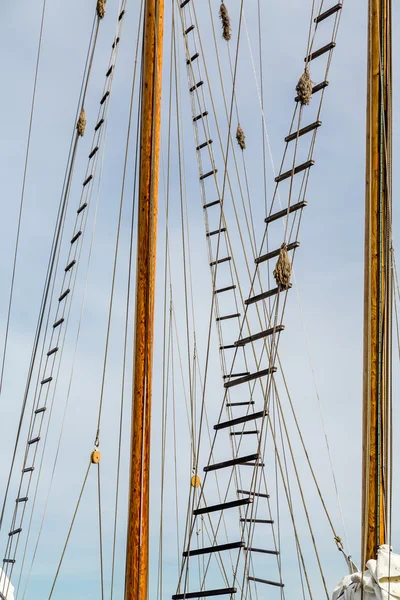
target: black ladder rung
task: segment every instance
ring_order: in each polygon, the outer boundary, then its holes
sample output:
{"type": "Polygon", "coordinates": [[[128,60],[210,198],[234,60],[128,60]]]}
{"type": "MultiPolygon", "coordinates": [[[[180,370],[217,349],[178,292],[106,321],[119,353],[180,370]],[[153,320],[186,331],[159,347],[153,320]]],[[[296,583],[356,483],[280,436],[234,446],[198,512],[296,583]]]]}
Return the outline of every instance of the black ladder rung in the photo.
{"type": "Polygon", "coordinates": [[[206,233],[206,236],[209,237],[218,234],[223,233],[227,230],[225,229],[227,228],[223,227],[222,228],[209,232],[206,233]]]}
{"type": "Polygon", "coordinates": [[[42,385],[43,385],[52,381],[52,376],[48,377],[44,379],[39,383],[42,385]]]}
{"type": "Polygon", "coordinates": [[[213,141],[214,140],[210,139],[209,140],[197,146],[196,149],[198,151],[204,148],[213,143],[213,141]]]}
{"type": "Polygon", "coordinates": [[[270,496],[271,495],[258,492],[247,491],[245,490],[239,490],[238,488],[237,493],[240,494],[246,494],[252,496],[266,498],[270,498],[270,496]]]}
{"type": "Polygon", "coordinates": [[[218,552],[243,548],[245,547],[244,541],[239,541],[239,542],[223,544],[221,545],[216,545],[208,547],[197,549],[187,551],[183,552],[183,556],[186,557],[194,556],[213,553],[218,552]]]}
{"type": "Polygon", "coordinates": [[[200,87],[205,83],[201,80],[198,82],[193,86],[189,89],[189,92],[193,92],[198,88],[200,87]]]}
{"type": "Polygon", "coordinates": [[[286,291],[292,287],[292,284],[289,284],[288,288],[274,288],[258,295],[252,297],[246,300],[245,299],[245,304],[248,305],[252,304],[259,301],[273,296],[277,294],[282,291],[286,291]]]}
{"type": "MultiPolygon", "coordinates": [[[[231,595],[236,593],[236,588],[226,588],[222,589],[208,590],[204,590],[197,592],[187,592],[183,594],[176,594],[172,596],[172,600],[181,600],[202,598],[209,597],[227,595],[231,595]]],[[[190,0],[185,0],[184,4],[190,0]]]]}
{"type": "Polygon", "coordinates": [[[224,316],[216,318],[216,320],[217,322],[231,319],[235,318],[240,317],[240,313],[235,313],[233,314],[224,316]]]}
{"type": "Polygon", "coordinates": [[[322,121],[317,120],[313,123],[307,126],[306,126],[299,130],[285,137],[285,142],[289,142],[294,140],[316,129],[322,125],[322,121]]]}
{"type": "Polygon", "coordinates": [[[68,272],[76,263],[76,260],[75,259],[73,260],[66,266],[64,270],[66,271],[64,272],[68,272]]]}
{"type": "Polygon", "coordinates": [[[83,203],[77,210],[77,214],[80,214],[87,206],[87,202],[83,203]]]}
{"type": "Polygon", "coordinates": [[[249,518],[243,517],[245,518],[240,518],[240,521],[243,522],[248,522],[262,524],[270,524],[270,525],[274,524],[274,521],[273,520],[265,519],[261,519],[249,518]]]}
{"type": "Polygon", "coordinates": [[[246,550],[246,551],[251,552],[261,553],[266,554],[278,556],[279,554],[279,552],[275,550],[266,550],[258,548],[251,547],[247,547],[246,550]]]}
{"type": "Polygon", "coordinates": [[[84,188],[93,178],[93,175],[91,174],[84,180],[83,185],[84,188]]]}
{"type": "Polygon", "coordinates": [[[55,347],[53,348],[47,352],[47,356],[50,356],[58,351],[59,348],[57,347],[55,347]]]}
{"type": "Polygon", "coordinates": [[[274,367],[266,369],[256,372],[252,373],[242,378],[241,378],[227,382],[224,385],[225,388],[229,388],[237,385],[251,381],[274,373],[278,370],[274,367]]]}
{"type": "Polygon", "coordinates": [[[268,580],[266,580],[259,578],[248,576],[248,580],[255,581],[253,582],[263,583],[265,584],[283,588],[284,586],[284,584],[283,583],[275,582],[268,580]]]}
{"type": "Polygon", "coordinates": [[[204,472],[208,472],[228,467],[242,464],[248,462],[252,460],[257,460],[260,454],[256,453],[247,456],[239,457],[218,463],[211,464],[203,468],[204,472]]]}
{"type": "Polygon", "coordinates": [[[110,91],[106,91],[106,92],[103,96],[100,101],[100,105],[104,104],[104,103],[110,94],[110,91]]]}
{"type": "Polygon", "coordinates": [[[226,421],[214,425],[214,430],[218,430],[230,427],[244,423],[264,417],[267,413],[267,410],[257,412],[253,413],[240,417],[226,421]]]}
{"type": "Polygon", "coordinates": [[[25,473],[33,472],[34,471],[34,467],[33,466],[31,467],[24,468],[22,472],[25,473]]]}
{"type": "Polygon", "coordinates": [[[216,289],[214,293],[217,294],[236,289],[236,285],[232,285],[222,288],[216,289]]]}
{"type": "Polygon", "coordinates": [[[15,559],[5,558],[3,559],[3,563],[14,564],[15,564],[16,560],[15,559]]]}
{"type": "Polygon", "coordinates": [[[224,262],[228,262],[232,260],[232,257],[228,256],[221,259],[219,259],[210,263],[210,266],[213,266],[224,263],[224,262]]]}
{"type": "Polygon", "coordinates": [[[34,438],[33,438],[27,442],[29,446],[30,445],[31,445],[39,442],[41,438],[40,437],[39,435],[38,437],[34,438]]]}
{"type": "Polygon", "coordinates": [[[190,1],[191,0],[185,0],[180,4],[180,8],[182,8],[186,6],[190,1]]]}
{"type": "Polygon", "coordinates": [[[9,538],[10,537],[14,535],[18,534],[22,532],[22,528],[18,528],[14,530],[12,530],[12,531],[8,533],[9,538]]]}
{"type": "Polygon", "coordinates": [[[191,26],[187,28],[184,32],[184,35],[186,35],[195,29],[195,25],[192,24],[191,26]]]}
{"type": "Polygon", "coordinates": [[[44,406],[42,407],[41,407],[35,410],[35,414],[40,414],[46,411],[48,409],[44,406]]]}
{"type": "Polygon", "coordinates": [[[125,10],[122,10],[118,18],[118,21],[121,21],[125,13],[125,10]]]}
{"type": "Polygon", "coordinates": [[[104,122],[104,118],[101,118],[96,125],[94,129],[96,131],[101,127],[104,122]]]}
{"type": "Polygon", "coordinates": [[[342,9],[342,3],[339,3],[328,9],[316,17],[314,20],[315,23],[319,23],[330,16],[342,9]]]}
{"type": "Polygon", "coordinates": [[[97,145],[90,153],[88,156],[89,160],[90,159],[96,154],[99,149],[99,148],[97,145]]]}
{"type": "Polygon", "coordinates": [[[27,496],[25,497],[21,497],[16,499],[16,503],[26,502],[28,501],[28,497],[27,496]]]}
{"type": "Polygon", "coordinates": [[[236,432],[230,432],[231,437],[232,436],[240,435],[251,435],[258,434],[259,432],[259,430],[244,430],[246,431],[236,432]]]}
{"type": "Polygon", "coordinates": [[[111,65],[106,73],[106,77],[110,77],[109,76],[112,72],[113,69],[113,65],[111,65]]]}
{"type": "Polygon", "coordinates": [[[120,39],[118,36],[113,43],[112,46],[113,50],[118,44],[120,40],[120,39]]]}
{"type": "Polygon", "coordinates": [[[216,169],[212,169],[212,170],[200,176],[200,180],[203,180],[217,173],[219,171],[216,169]]]}
{"type": "Polygon", "coordinates": [[[240,347],[257,340],[262,339],[269,336],[279,332],[283,331],[285,327],[284,325],[278,325],[274,327],[252,335],[246,338],[243,338],[234,343],[234,347],[240,347]]]}
{"type": "Polygon", "coordinates": [[[199,53],[196,52],[193,56],[186,60],[186,64],[188,65],[199,57],[199,53]]]}
{"type": "Polygon", "coordinates": [[[291,213],[301,209],[308,205],[306,201],[301,201],[301,202],[294,204],[289,207],[289,209],[284,209],[272,214],[265,219],[265,223],[269,224],[270,223],[278,219],[286,216],[291,213]]]}
{"type": "MultiPolygon", "coordinates": [[[[316,93],[320,91],[329,85],[329,82],[326,80],[323,81],[312,88],[312,94],[316,93]]],[[[299,96],[296,96],[295,99],[296,103],[297,102],[300,100],[299,96]]]]}
{"type": "Polygon", "coordinates": [[[60,296],[58,300],[58,301],[62,301],[70,292],[70,289],[69,288],[63,292],[60,296]]]}
{"type": "Polygon", "coordinates": [[[207,209],[213,206],[218,205],[220,204],[220,200],[215,200],[217,201],[213,201],[204,205],[203,204],[203,209],[207,209]]]}
{"type": "MultiPolygon", "coordinates": [[[[255,263],[258,264],[279,256],[280,252],[280,247],[279,249],[272,251],[261,256],[255,259],[255,263]]],[[[300,246],[300,242],[296,241],[287,245],[286,249],[289,251],[293,250],[299,247],[300,246]]]]}
{"type": "Polygon", "coordinates": [[[294,168],[275,177],[275,182],[277,183],[281,182],[286,179],[291,177],[291,176],[299,173],[309,168],[315,164],[315,161],[311,160],[309,160],[294,168]]]}
{"type": "Polygon", "coordinates": [[[60,319],[56,321],[53,325],[53,328],[57,328],[59,326],[64,322],[64,318],[60,318],[60,319]]]}
{"type": "Polygon", "coordinates": [[[233,373],[225,375],[223,375],[224,380],[225,379],[228,379],[232,377],[240,377],[245,376],[250,374],[250,372],[244,372],[240,373],[233,373]]]}
{"type": "Polygon", "coordinates": [[[209,506],[193,510],[193,515],[207,514],[207,513],[220,511],[223,510],[251,504],[253,499],[245,499],[237,500],[209,506]]]}
{"type": "Polygon", "coordinates": [[[220,346],[219,349],[222,350],[230,349],[234,349],[237,347],[233,344],[229,344],[231,345],[220,346]]]}
{"type": "Polygon", "coordinates": [[[209,115],[208,111],[204,111],[204,112],[194,117],[193,118],[193,122],[195,122],[201,119],[202,118],[203,118],[209,115]]]}
{"type": "Polygon", "coordinates": [[[82,234],[82,231],[78,231],[72,238],[70,242],[72,244],[76,242],[74,241],[77,241],[82,234]]]}
{"type": "Polygon", "coordinates": [[[255,401],[250,401],[248,402],[238,402],[226,403],[226,406],[229,407],[237,407],[254,405],[255,403],[255,401]]]}
{"type": "Polygon", "coordinates": [[[309,62],[328,52],[333,49],[336,45],[335,41],[331,41],[331,42],[315,51],[309,55],[305,57],[304,62],[309,62]]]}

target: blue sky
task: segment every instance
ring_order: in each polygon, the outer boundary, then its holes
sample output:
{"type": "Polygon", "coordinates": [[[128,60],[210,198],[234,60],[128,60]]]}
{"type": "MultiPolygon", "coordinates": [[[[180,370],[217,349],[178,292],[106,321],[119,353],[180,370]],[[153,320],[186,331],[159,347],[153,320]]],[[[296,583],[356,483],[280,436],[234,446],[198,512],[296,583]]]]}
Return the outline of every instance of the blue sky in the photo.
{"type": "MultiPolygon", "coordinates": [[[[362,319],[366,30],[366,1],[345,2],[325,99],[308,194],[308,205],[300,232],[301,247],[296,256],[296,278],[312,361],[328,434],[350,548],[357,561],[360,531],[362,319]]],[[[57,395],[27,556],[31,556],[45,502],[66,399],[69,403],[58,465],[53,483],[38,554],[33,567],[26,598],[36,600],[47,597],[94,440],[121,183],[139,5],[129,0],[113,87],[100,188],[95,187],[82,263],[57,395]],[[98,208],[81,330],[69,397],[68,390],[81,304],[96,196],[98,208]]],[[[47,7],[34,119],[4,389],[1,397],[0,444],[1,452],[0,491],[5,484],[23,391],[76,107],[95,2],[53,0],[47,7]]],[[[0,330],[3,337],[5,323],[40,20],[41,1],[23,0],[17,3],[3,2],[0,7],[0,37],[3,48],[3,90],[1,96],[0,180],[2,185],[0,330]]],[[[263,19],[265,116],[275,167],[279,164],[293,108],[294,88],[303,67],[310,7],[306,1],[284,0],[263,6],[263,19]]],[[[107,375],[101,440],[106,591],[109,596],[113,511],[127,267],[128,261],[130,208],[128,198],[124,211],[107,375]]],[[[291,294],[280,351],[304,436],[330,510],[340,532],[341,527],[324,441],[297,293],[291,294]]],[[[189,229],[199,363],[203,369],[211,292],[209,271],[185,72],[181,67],[181,101],[189,229]]],[[[159,511],[162,320],[170,34],[170,2],[166,6],[162,174],[160,188],[159,272],[156,315],[155,386],[152,478],[153,482],[151,540],[151,597],[156,597],[159,511]]],[[[88,600],[100,596],[96,480],[91,473],[54,597],[60,600],[73,597],[88,600]]],[[[258,242],[261,237],[264,209],[260,151],[262,132],[257,94],[246,40],[238,64],[237,103],[247,142],[246,159],[258,242]]],[[[173,292],[181,346],[185,349],[183,291],[178,169],[175,149],[172,157],[169,225],[173,292]]],[[[102,22],[87,102],[88,132],[94,127],[118,11],[117,1],[107,0],[107,18],[102,22]]],[[[178,575],[174,507],[173,444],[169,437],[165,496],[164,599],[173,593],[178,575]]],[[[308,500],[329,585],[333,587],[345,570],[321,514],[317,498],[311,491],[308,500]]],[[[179,419],[178,463],[181,538],[190,466],[182,383],[176,366],[179,419]]],[[[122,476],[115,598],[122,598],[129,408],[124,411],[122,476]]],[[[62,253],[66,253],[91,139],[87,134],[80,144],[62,253]]],[[[208,389],[210,421],[216,420],[222,395],[217,336],[214,331],[208,389]]],[[[207,9],[197,0],[207,63],[214,81],[218,77],[207,9]]],[[[244,8],[254,54],[257,47],[255,29],[256,1],[247,0],[244,8]]],[[[394,63],[394,156],[397,157],[398,120],[396,116],[398,65],[394,63]]],[[[399,215],[396,207],[397,177],[394,167],[394,243],[396,248],[399,215]]],[[[399,9],[394,5],[394,57],[398,56],[399,9]]],[[[225,84],[230,78],[225,45],[218,39],[223,58],[225,84]]],[[[233,26],[237,23],[239,1],[229,0],[233,26]]],[[[223,115],[222,97],[216,82],[216,113],[223,115]]],[[[393,545],[400,534],[398,518],[394,514],[393,545]]],[[[293,571],[292,555],[283,560],[289,574],[293,571]]],[[[8,523],[0,535],[1,553],[5,545],[8,523]]],[[[127,198],[132,191],[133,173],[127,183],[127,198]]],[[[297,586],[288,581],[288,596],[295,592],[297,586]]],[[[173,119],[172,140],[176,140],[176,123],[173,119]]],[[[129,166],[133,172],[133,151],[131,147],[129,166]]],[[[183,369],[187,376],[187,362],[184,354],[183,369]]],[[[399,494],[394,484],[394,505],[399,494]]],[[[212,1],[215,14],[220,3],[212,1]]],[[[305,465],[300,470],[307,482],[305,465]]],[[[290,526],[283,530],[290,538],[290,526]]]]}

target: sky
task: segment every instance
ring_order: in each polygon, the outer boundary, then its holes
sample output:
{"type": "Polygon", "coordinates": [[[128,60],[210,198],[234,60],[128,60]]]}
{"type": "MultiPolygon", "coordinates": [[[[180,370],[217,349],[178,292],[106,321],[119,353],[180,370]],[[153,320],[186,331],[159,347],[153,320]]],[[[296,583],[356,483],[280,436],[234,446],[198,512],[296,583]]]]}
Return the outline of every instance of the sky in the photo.
{"type": "MultiPolygon", "coordinates": [[[[359,559],[361,483],[361,423],[366,47],[366,1],[345,2],[324,103],[307,197],[308,204],[301,226],[295,269],[296,286],[289,300],[280,352],[305,441],[332,518],[356,563],[359,559]],[[315,390],[321,402],[346,531],[342,528],[315,390]]],[[[79,272],[54,405],[18,598],[38,600],[48,596],[94,442],[101,386],[132,77],[134,71],[139,3],[128,0],[109,108],[108,122],[96,178],[79,272]],[[46,515],[37,552],[28,581],[27,576],[44,511],[46,515]]],[[[46,8],[20,238],[5,376],[0,401],[0,495],[6,484],[71,137],[74,126],[81,80],[93,19],[95,1],[53,0],[46,8]]],[[[169,217],[170,279],[177,330],[174,334],[176,389],[168,388],[176,403],[178,433],[174,442],[171,397],[168,410],[164,501],[163,600],[175,592],[191,464],[184,395],[188,392],[179,171],[175,114],[171,119],[171,165],[168,161],[169,82],[171,23],[171,3],[166,3],[164,88],[162,110],[162,138],[152,453],[151,598],[157,597],[162,429],[164,271],[167,191],[169,182],[169,217]],[[175,484],[179,486],[178,534],[175,519],[175,484]]],[[[22,0],[0,4],[0,43],[3,47],[3,85],[0,97],[0,180],[2,185],[0,339],[4,336],[42,7],[41,0],[22,0]]],[[[265,122],[274,165],[279,166],[293,108],[294,87],[303,68],[311,2],[304,0],[283,0],[262,5],[262,24],[265,122]]],[[[102,507],[106,596],[110,596],[111,562],[127,281],[135,141],[132,134],[116,281],[100,440],[102,483],[102,507]]],[[[180,39],[180,118],[184,181],[186,267],[190,261],[194,326],[190,322],[190,345],[196,335],[199,370],[204,373],[211,294],[207,249],[182,45],[180,39]]],[[[238,61],[237,111],[246,136],[246,165],[257,244],[261,241],[265,211],[261,153],[263,130],[249,46],[258,65],[257,0],[244,2],[249,41],[244,36],[238,61]]],[[[91,471],[53,598],[97,599],[100,593],[97,480],[91,471]]],[[[86,105],[88,131],[79,146],[54,295],[61,285],[62,265],[68,249],[93,131],[119,12],[117,0],[107,0],[107,16],[101,24],[86,105]]],[[[307,490],[307,501],[330,590],[345,573],[345,565],[336,549],[299,452],[299,468],[307,490]]],[[[123,598],[123,584],[130,411],[128,376],[123,417],[121,479],[114,598],[123,598]]],[[[214,102],[223,141],[227,129],[207,2],[195,1],[203,41],[202,54],[215,87],[214,102]]],[[[213,328],[206,400],[211,425],[217,419],[223,393],[218,352],[218,338],[213,328]]],[[[283,548],[287,543],[288,555],[282,557],[288,597],[297,592],[291,526],[287,519],[282,523],[283,548]]],[[[393,8],[394,94],[394,160],[396,165],[399,120],[396,115],[399,73],[396,61],[400,12],[396,3],[393,8]]],[[[248,286],[232,209],[226,208],[244,284],[248,286]]],[[[18,478],[15,474],[0,543],[4,552],[18,478]]],[[[228,91],[231,78],[226,43],[217,39],[222,58],[222,78],[228,91]]],[[[239,0],[229,0],[234,40],[239,12],[239,0]]],[[[398,183],[394,167],[394,248],[399,220],[396,202],[398,183]]],[[[398,361],[394,361],[394,418],[397,425],[398,361]]],[[[308,546],[311,580],[320,594],[316,568],[308,546]]],[[[267,157],[267,193],[270,202],[273,172],[267,157]]],[[[393,547],[400,536],[400,523],[394,514],[393,547]]],[[[399,466],[395,461],[394,505],[398,497],[399,466]]],[[[216,143],[218,124],[212,115],[209,123],[216,143]]],[[[132,359],[132,332],[128,337],[127,365],[132,359]]],[[[133,304],[130,300],[128,327],[133,330],[133,304]]],[[[321,28],[321,45],[330,39],[327,29],[321,28]]],[[[272,455],[266,455],[266,469],[273,473],[272,455]]],[[[212,12],[217,15],[219,2],[211,1],[212,12]]],[[[17,472],[23,457],[20,449],[16,458],[17,472]]],[[[310,75],[319,81],[318,64],[310,75]]],[[[207,438],[200,461],[207,459],[207,438]]],[[[197,411],[202,392],[196,391],[197,411]]],[[[298,525],[305,537],[304,519],[298,525]]],[[[28,434],[25,420],[21,439],[28,434]]],[[[22,560],[24,539],[18,554],[22,560]]]]}

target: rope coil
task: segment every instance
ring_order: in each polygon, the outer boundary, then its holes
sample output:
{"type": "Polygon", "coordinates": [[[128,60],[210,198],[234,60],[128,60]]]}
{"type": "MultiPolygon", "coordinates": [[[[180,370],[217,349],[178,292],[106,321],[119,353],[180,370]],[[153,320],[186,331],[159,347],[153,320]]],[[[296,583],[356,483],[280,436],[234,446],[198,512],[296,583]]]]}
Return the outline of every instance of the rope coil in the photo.
{"type": "Polygon", "coordinates": [[[103,19],[105,15],[105,8],[106,0],[97,0],[97,5],[96,10],[97,14],[100,19],[103,19]]]}
{"type": "Polygon", "coordinates": [[[222,32],[223,38],[228,42],[231,38],[231,23],[229,14],[224,2],[222,2],[220,8],[219,15],[222,23],[223,33],[222,32]]]}
{"type": "Polygon", "coordinates": [[[236,134],[236,139],[241,150],[247,149],[246,148],[245,135],[243,130],[239,123],[238,123],[236,134]]]}
{"type": "Polygon", "coordinates": [[[76,125],[77,131],[79,136],[83,136],[85,132],[86,124],[86,116],[84,108],[82,108],[76,125]]]}
{"type": "Polygon", "coordinates": [[[310,102],[312,94],[312,82],[310,76],[309,69],[308,65],[307,65],[297,84],[296,89],[299,99],[302,105],[308,105],[310,102]]]}
{"type": "Polygon", "coordinates": [[[280,288],[284,289],[288,289],[290,283],[291,273],[292,269],[290,260],[288,255],[286,242],[281,245],[279,257],[275,268],[273,274],[277,284],[280,288]]]}

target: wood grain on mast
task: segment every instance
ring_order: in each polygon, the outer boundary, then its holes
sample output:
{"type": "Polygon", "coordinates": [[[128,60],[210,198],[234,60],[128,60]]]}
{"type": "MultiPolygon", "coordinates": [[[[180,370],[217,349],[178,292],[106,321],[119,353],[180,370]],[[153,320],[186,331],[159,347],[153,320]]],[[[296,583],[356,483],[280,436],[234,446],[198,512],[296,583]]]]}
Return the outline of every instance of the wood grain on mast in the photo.
{"type": "Polygon", "coordinates": [[[390,517],[387,513],[387,504],[390,492],[391,478],[389,461],[390,443],[389,431],[390,425],[391,333],[391,279],[392,275],[391,240],[391,148],[392,141],[391,126],[391,0],[369,0],[367,112],[366,192],[365,245],[364,344],[363,421],[363,496],[362,519],[362,567],[368,559],[376,557],[377,546],[387,541],[387,522],[390,517]]]}
{"type": "Polygon", "coordinates": [[[155,276],[160,142],[160,111],[161,97],[164,0],[145,0],[142,86],[141,95],[141,122],[138,223],[138,246],[136,294],[133,400],[129,505],[127,547],[125,593],[125,600],[148,600],[149,512],[150,438],[154,325],[155,276]]]}

